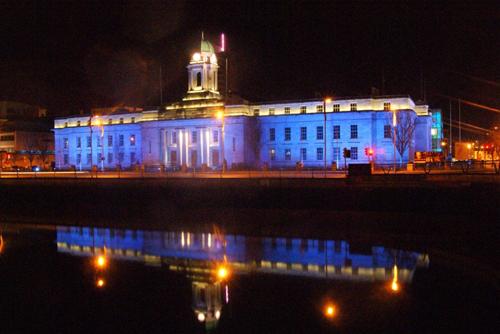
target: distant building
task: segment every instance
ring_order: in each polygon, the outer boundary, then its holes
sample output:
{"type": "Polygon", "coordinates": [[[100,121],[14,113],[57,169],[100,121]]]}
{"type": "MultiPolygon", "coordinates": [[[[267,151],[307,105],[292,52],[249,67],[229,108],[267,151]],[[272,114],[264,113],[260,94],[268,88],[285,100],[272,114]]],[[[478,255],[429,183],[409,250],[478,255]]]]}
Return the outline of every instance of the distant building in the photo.
{"type": "Polygon", "coordinates": [[[69,168],[72,164],[82,169],[88,169],[93,165],[99,165],[103,168],[114,168],[118,164],[126,168],[136,165],[197,168],[222,168],[224,160],[228,167],[260,167],[266,165],[272,168],[293,168],[298,164],[308,167],[318,168],[335,163],[339,166],[344,166],[343,149],[350,149],[351,155],[347,163],[365,163],[371,161],[381,164],[393,163],[395,156],[398,162],[405,162],[412,159],[415,151],[430,151],[432,147],[432,115],[427,105],[418,105],[408,96],[346,97],[335,97],[331,100],[314,99],[253,103],[240,98],[224,96],[219,92],[219,86],[221,74],[218,55],[210,42],[202,39],[199,51],[193,54],[187,67],[188,75],[188,90],[182,101],[162,107],[133,112],[125,111],[107,115],[102,114],[57,118],[54,124],[56,159],[56,165],[61,168],[69,168]],[[394,126],[401,114],[411,127],[407,145],[402,155],[395,151],[393,133],[402,126],[402,122],[394,126]],[[365,149],[374,152],[371,156],[365,155],[365,149]]]}
{"type": "Polygon", "coordinates": [[[47,118],[47,110],[41,107],[13,101],[0,101],[0,170],[7,170],[17,167],[23,169],[27,169],[37,165],[40,169],[49,168],[54,158],[54,138],[50,128],[50,122],[47,118]]]}

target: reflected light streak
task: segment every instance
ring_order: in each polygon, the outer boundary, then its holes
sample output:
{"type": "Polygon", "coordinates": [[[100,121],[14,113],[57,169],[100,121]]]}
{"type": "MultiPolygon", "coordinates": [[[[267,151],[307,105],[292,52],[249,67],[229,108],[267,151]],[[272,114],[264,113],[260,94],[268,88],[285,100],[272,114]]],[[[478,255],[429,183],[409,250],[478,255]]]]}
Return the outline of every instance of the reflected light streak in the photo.
{"type": "Polygon", "coordinates": [[[0,235],[0,254],[3,252],[4,248],[4,242],[3,237],[4,236],[0,235]]]}
{"type": "Polygon", "coordinates": [[[227,283],[225,286],[225,301],[227,305],[229,302],[229,289],[227,283]]]}
{"type": "Polygon", "coordinates": [[[104,255],[100,255],[96,258],[95,263],[96,267],[101,268],[105,268],[107,264],[107,260],[105,256],[104,255]]]}
{"type": "Polygon", "coordinates": [[[100,278],[96,281],[96,286],[99,288],[103,288],[105,286],[105,282],[104,279],[100,278]]]}
{"type": "Polygon", "coordinates": [[[400,288],[398,281],[398,270],[397,265],[394,265],[393,270],[393,278],[391,284],[391,289],[393,292],[397,292],[401,289],[400,288]]]}
{"type": "Polygon", "coordinates": [[[335,305],[331,303],[327,303],[324,308],[324,313],[325,317],[332,319],[333,318],[337,315],[337,310],[335,305]]]}

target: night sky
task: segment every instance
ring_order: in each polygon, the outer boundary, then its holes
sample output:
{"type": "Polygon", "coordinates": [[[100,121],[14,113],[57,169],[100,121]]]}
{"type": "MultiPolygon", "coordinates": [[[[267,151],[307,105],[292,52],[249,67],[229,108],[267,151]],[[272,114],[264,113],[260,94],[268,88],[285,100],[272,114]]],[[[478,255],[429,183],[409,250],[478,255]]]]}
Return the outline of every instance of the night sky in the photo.
{"type": "MultiPolygon", "coordinates": [[[[373,86],[385,94],[409,94],[416,100],[425,98],[434,107],[443,107],[447,116],[449,101],[444,96],[451,96],[500,109],[500,5],[479,1],[466,5],[456,2],[438,4],[372,1],[368,2],[332,1],[326,2],[266,1],[262,2],[104,1],[2,1],[0,8],[0,94],[0,98],[23,101],[46,106],[52,115],[72,114],[81,109],[115,105],[150,106],[159,104],[160,64],[162,68],[164,100],[179,101],[187,88],[186,67],[190,55],[199,45],[201,31],[216,44],[220,32],[226,33],[230,55],[231,90],[252,101],[311,98],[318,96],[346,96],[369,95],[373,86]]],[[[499,113],[463,105],[462,120],[486,127],[499,120],[499,113]]]]}

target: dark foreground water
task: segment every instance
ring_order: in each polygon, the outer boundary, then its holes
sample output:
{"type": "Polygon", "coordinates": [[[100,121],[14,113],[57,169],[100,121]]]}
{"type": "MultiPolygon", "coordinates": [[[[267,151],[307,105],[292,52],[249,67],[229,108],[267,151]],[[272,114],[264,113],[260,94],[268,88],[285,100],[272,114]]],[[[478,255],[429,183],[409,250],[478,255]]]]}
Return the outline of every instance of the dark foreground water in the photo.
{"type": "Polygon", "coordinates": [[[4,225],[1,230],[0,281],[1,333],[201,333],[213,331],[219,333],[303,333],[332,332],[359,333],[400,333],[499,332],[499,315],[497,268],[476,264],[473,257],[456,261],[454,254],[440,253],[434,257],[424,246],[412,245],[410,249],[393,249],[369,241],[355,242],[333,239],[259,238],[242,235],[225,235],[216,229],[200,231],[156,231],[77,227],[22,228],[17,225],[4,225]]]}

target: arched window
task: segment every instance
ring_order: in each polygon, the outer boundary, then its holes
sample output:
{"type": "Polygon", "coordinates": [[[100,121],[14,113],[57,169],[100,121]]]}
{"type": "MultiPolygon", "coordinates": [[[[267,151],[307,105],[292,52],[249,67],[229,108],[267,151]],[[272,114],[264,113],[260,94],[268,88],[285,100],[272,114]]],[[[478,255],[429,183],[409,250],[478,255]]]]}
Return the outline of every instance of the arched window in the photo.
{"type": "Polygon", "coordinates": [[[198,72],[196,75],[196,83],[197,87],[200,87],[201,85],[201,72],[198,72]]]}

